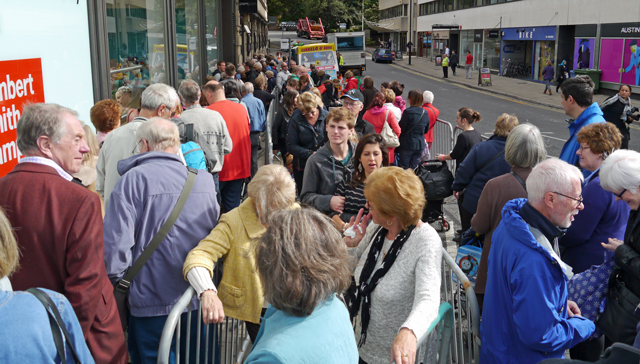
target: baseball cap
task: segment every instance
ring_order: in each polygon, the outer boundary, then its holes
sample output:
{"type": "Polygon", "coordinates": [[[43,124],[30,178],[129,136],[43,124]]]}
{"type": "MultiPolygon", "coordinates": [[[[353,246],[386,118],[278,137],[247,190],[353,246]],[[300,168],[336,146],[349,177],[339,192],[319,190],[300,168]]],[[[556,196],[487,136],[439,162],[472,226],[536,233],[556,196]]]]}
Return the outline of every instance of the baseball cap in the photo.
{"type": "Polygon", "coordinates": [[[355,89],[351,89],[345,94],[340,98],[344,98],[347,97],[351,99],[351,100],[358,101],[362,102],[364,105],[364,97],[362,93],[359,90],[355,89]]]}

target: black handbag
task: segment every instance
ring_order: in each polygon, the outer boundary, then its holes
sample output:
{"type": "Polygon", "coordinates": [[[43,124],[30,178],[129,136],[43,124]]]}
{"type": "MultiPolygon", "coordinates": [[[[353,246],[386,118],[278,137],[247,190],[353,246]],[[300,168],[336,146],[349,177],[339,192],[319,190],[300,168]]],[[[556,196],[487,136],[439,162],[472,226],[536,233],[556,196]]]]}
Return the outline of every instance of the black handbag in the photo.
{"type": "Polygon", "coordinates": [[[197,174],[197,170],[188,167],[188,173],[186,182],[176,204],[168,218],[143,252],[133,264],[124,277],[115,284],[114,289],[114,294],[123,330],[126,331],[128,326],[128,317],[129,313],[128,304],[128,291],[133,280],[164,239],[173,226],[180,214],[188,198],[196,179],[197,174]]]}
{"type": "Polygon", "coordinates": [[[449,169],[447,163],[437,160],[429,160],[418,165],[414,171],[421,181],[423,185],[427,201],[438,200],[442,200],[452,195],[453,195],[452,185],[455,178],[449,169]]]}
{"type": "Polygon", "coordinates": [[[636,336],[636,326],[639,321],[640,307],[640,299],[619,280],[620,269],[616,266],[611,274],[609,282],[609,287],[605,309],[598,317],[595,323],[597,327],[613,342],[619,342],[632,345],[636,336]]]}

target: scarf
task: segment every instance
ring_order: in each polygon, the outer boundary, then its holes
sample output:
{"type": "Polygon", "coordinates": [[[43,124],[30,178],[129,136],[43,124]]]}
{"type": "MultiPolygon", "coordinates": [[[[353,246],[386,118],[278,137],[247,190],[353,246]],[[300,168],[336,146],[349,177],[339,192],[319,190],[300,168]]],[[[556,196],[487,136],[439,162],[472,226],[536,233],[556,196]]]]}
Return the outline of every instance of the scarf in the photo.
{"type": "Polygon", "coordinates": [[[556,226],[537,210],[527,201],[520,209],[519,213],[523,220],[529,225],[537,229],[546,237],[548,241],[552,242],[554,252],[559,256],[560,254],[558,243],[558,238],[566,233],[566,229],[563,229],[556,226]]]}
{"type": "Polygon", "coordinates": [[[382,113],[386,111],[387,109],[387,107],[383,105],[384,106],[374,106],[369,109],[369,110],[372,114],[377,115],[382,113]]]}
{"type": "Polygon", "coordinates": [[[626,122],[627,120],[627,116],[630,112],[632,107],[630,101],[630,97],[626,100],[622,98],[619,94],[615,94],[617,95],[611,97],[603,102],[601,106],[600,107],[602,110],[608,106],[613,104],[618,101],[625,105],[624,109],[620,118],[622,120],[626,122]]]}
{"type": "Polygon", "coordinates": [[[396,96],[395,100],[393,103],[393,105],[398,107],[402,113],[406,108],[406,103],[404,99],[400,96],[396,96]]]}
{"type": "Polygon", "coordinates": [[[360,276],[359,285],[349,292],[348,307],[352,318],[356,317],[360,308],[362,301],[361,324],[361,337],[358,346],[360,347],[365,344],[367,335],[367,330],[370,319],[371,299],[371,294],[382,279],[392,266],[416,225],[412,225],[398,234],[389,251],[384,258],[381,266],[374,273],[374,270],[378,257],[381,253],[385,237],[389,231],[381,226],[372,240],[370,249],[362,271],[360,276]]]}

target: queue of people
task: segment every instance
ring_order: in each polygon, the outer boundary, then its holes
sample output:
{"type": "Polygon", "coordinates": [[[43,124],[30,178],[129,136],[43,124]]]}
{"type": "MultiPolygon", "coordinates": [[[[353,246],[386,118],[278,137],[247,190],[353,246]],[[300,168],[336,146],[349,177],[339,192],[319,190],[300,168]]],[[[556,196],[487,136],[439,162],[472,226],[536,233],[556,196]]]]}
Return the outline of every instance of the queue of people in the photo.
{"type": "MultiPolygon", "coordinates": [[[[177,90],[160,82],[149,86],[140,94],[140,109],[132,109],[126,89],[118,96],[131,108],[125,113],[121,103],[103,99],[90,110],[97,136],[80,121],[74,111],[55,104],[27,105],[18,125],[18,146],[25,157],[0,183],[5,193],[0,199],[0,314],[26,318],[7,321],[7,328],[25,333],[16,340],[33,350],[0,350],[0,361],[37,361],[33,357],[79,356],[87,363],[157,363],[159,341],[169,313],[189,285],[197,292],[188,308],[202,307],[202,323],[191,319],[192,338],[200,325],[219,323],[227,316],[244,322],[253,346],[246,363],[289,362],[386,364],[415,363],[423,350],[416,345],[436,318],[441,300],[443,242],[433,227],[421,220],[429,196],[413,170],[430,154],[437,115],[433,91],[413,89],[403,99],[404,85],[396,81],[382,83],[379,93],[370,77],[364,77],[362,91],[355,75],[348,75],[348,86],[340,95],[319,70],[308,75],[303,67],[258,58],[237,66],[222,61],[204,85],[185,79],[177,90]],[[292,156],[291,164],[257,166],[257,156],[269,103],[280,104],[272,128],[274,152],[292,156]],[[48,335],[48,311],[24,290],[40,286],[64,315],[57,325],[64,325],[70,336],[61,352],[48,335]],[[191,167],[181,146],[189,141],[200,145],[206,163],[200,170],[191,167]],[[126,308],[118,307],[113,288],[126,290],[126,308]],[[264,90],[280,87],[285,90],[282,102],[264,90]],[[340,100],[342,106],[326,105],[325,100],[340,100]]],[[[593,83],[580,78],[566,80],[560,88],[565,112],[575,119],[560,159],[548,157],[539,129],[505,113],[497,119],[492,137],[485,142],[473,125],[481,120],[480,114],[467,106],[458,110],[456,121],[461,132],[451,153],[437,156],[440,161],[457,160],[454,188],[464,229],[486,234],[476,288],[483,317],[480,330],[482,363],[533,363],[561,357],[570,348],[572,357],[594,362],[613,341],[633,344],[640,324],[618,297],[640,304],[637,236],[640,175],[640,153],[620,150],[624,136],[617,125],[604,122],[600,108],[592,103],[593,83]],[[575,298],[569,287],[595,266],[609,267],[607,301],[599,316],[587,315],[586,299],[575,298]]],[[[602,106],[623,105],[623,112],[629,112],[622,90],[618,98],[602,106]]]]}

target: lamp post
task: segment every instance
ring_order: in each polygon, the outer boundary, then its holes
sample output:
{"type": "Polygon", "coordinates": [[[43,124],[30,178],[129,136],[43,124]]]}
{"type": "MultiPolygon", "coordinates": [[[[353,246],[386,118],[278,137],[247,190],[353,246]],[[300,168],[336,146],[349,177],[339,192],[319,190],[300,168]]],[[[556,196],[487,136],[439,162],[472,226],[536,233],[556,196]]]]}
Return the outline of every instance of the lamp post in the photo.
{"type": "Polygon", "coordinates": [[[364,31],[364,18],[365,20],[364,13],[364,0],[362,0],[362,31],[364,31]]]}
{"type": "Polygon", "coordinates": [[[407,45],[409,56],[408,66],[409,65],[411,65],[411,46],[413,45],[411,41],[412,29],[412,10],[413,0],[409,0],[409,24],[408,41],[407,45]]]}

